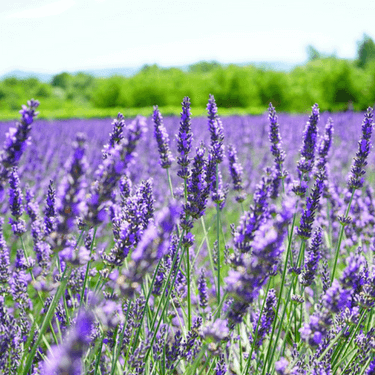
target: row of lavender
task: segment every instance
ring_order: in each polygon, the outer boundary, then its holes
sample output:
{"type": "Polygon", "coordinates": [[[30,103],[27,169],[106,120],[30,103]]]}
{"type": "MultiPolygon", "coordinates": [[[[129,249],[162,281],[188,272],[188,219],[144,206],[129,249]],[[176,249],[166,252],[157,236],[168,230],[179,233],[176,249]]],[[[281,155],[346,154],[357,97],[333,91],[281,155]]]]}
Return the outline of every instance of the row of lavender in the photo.
{"type": "Polygon", "coordinates": [[[120,113],[111,127],[104,121],[39,122],[32,128],[38,102],[30,101],[23,109],[21,122],[6,132],[0,167],[2,214],[10,219],[0,237],[0,307],[1,369],[8,374],[110,374],[175,373],[288,374],[375,373],[373,308],[375,299],[375,272],[373,265],[375,212],[373,191],[364,178],[366,168],[371,168],[367,181],[374,178],[374,157],[371,153],[372,109],[367,111],[360,130],[362,114],[321,114],[315,104],[301,140],[303,118],[277,114],[270,104],[268,117],[219,119],[214,98],[210,95],[207,119],[191,119],[190,100],[184,97],[180,123],[175,118],[163,119],[156,106],[152,120],[139,117],[128,123],[120,113]],[[358,137],[357,155],[352,163],[358,137]],[[170,142],[168,134],[177,136],[170,142]],[[332,148],[333,128],[336,135],[332,148]]]}

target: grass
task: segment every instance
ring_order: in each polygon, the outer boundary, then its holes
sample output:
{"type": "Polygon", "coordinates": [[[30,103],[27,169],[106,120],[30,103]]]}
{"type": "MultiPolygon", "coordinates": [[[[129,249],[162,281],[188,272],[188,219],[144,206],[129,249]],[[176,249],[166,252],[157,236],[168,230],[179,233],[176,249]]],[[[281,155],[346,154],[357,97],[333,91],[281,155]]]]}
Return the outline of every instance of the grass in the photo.
{"type": "MultiPolygon", "coordinates": [[[[125,117],[135,117],[138,115],[142,115],[147,117],[152,115],[153,108],[151,106],[140,108],[126,108],[122,107],[104,108],[93,108],[70,106],[60,108],[58,109],[43,109],[38,116],[38,119],[45,119],[52,120],[76,118],[84,119],[95,118],[113,118],[119,112],[123,113],[125,117]]],[[[246,115],[261,115],[266,111],[266,107],[251,107],[247,108],[221,108],[220,111],[221,116],[246,115]]],[[[0,110],[0,121],[10,121],[19,119],[19,115],[17,111],[11,110],[0,110]]],[[[168,106],[159,108],[164,117],[167,116],[179,116],[182,108],[178,106],[168,106]]],[[[192,112],[194,116],[207,116],[207,110],[203,107],[192,107],[192,112]]]]}

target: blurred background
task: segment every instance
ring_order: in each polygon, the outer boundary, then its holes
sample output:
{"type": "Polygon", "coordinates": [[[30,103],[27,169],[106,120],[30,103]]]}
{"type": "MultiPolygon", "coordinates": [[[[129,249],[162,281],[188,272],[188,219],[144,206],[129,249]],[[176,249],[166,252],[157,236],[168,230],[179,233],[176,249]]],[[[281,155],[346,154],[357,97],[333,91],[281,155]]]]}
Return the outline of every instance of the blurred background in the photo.
{"type": "Polygon", "coordinates": [[[115,116],[118,110],[133,117],[136,113],[150,115],[153,105],[158,104],[166,115],[179,113],[181,100],[186,95],[191,98],[194,115],[204,114],[209,92],[214,94],[222,114],[259,114],[264,112],[270,101],[280,112],[297,113],[308,113],[315,101],[323,111],[363,110],[375,103],[375,25],[373,18],[375,7],[374,2],[330,1],[317,0],[313,4],[294,0],[258,2],[235,0],[230,1],[132,0],[15,0],[1,5],[0,13],[0,121],[17,117],[14,112],[31,97],[40,100],[41,117],[52,118],[115,116]]]}

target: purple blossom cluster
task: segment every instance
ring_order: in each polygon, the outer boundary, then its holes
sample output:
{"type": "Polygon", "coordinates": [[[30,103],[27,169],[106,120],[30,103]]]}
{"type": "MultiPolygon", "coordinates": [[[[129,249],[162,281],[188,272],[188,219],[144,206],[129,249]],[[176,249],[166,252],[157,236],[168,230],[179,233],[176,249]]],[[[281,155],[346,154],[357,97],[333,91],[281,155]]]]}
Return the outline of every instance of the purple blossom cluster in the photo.
{"type": "Polygon", "coordinates": [[[371,151],[373,123],[371,107],[365,114],[321,112],[316,103],[304,129],[305,116],[277,115],[272,103],[262,117],[236,116],[220,119],[214,95],[209,95],[207,105],[208,119],[192,117],[190,97],[183,97],[181,118],[161,116],[162,109],[155,106],[150,118],[127,119],[120,112],[114,120],[69,120],[51,123],[40,120],[32,130],[38,102],[32,100],[21,111],[21,121],[8,131],[9,124],[0,124],[0,136],[5,143],[0,158],[0,184],[8,199],[0,199],[0,371],[5,374],[39,375],[72,374],[256,374],[373,374],[375,344],[375,208],[373,187],[375,156],[371,151]],[[319,131],[320,121],[327,125],[319,131]],[[175,142],[168,141],[175,134],[175,142]]]}

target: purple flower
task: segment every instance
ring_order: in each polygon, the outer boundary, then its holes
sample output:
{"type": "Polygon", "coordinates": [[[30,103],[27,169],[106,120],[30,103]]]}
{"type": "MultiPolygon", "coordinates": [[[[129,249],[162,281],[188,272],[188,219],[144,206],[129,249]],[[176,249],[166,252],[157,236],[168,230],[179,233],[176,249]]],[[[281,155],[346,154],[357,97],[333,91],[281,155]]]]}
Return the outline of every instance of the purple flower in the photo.
{"type": "Polygon", "coordinates": [[[154,106],[153,116],[154,126],[154,134],[158,145],[158,149],[160,157],[160,163],[162,167],[166,169],[170,167],[172,163],[173,159],[169,146],[169,137],[167,132],[163,123],[163,118],[158,108],[158,106],[154,106]]]}
{"type": "Polygon", "coordinates": [[[117,144],[123,139],[123,129],[125,125],[125,121],[124,116],[120,113],[118,113],[117,119],[114,120],[112,124],[113,126],[113,130],[111,134],[110,132],[110,139],[109,144],[112,148],[117,144]]]}
{"type": "Polygon", "coordinates": [[[275,316],[274,310],[276,306],[277,302],[276,294],[274,289],[270,289],[268,293],[266,299],[265,306],[258,326],[259,317],[259,313],[255,315],[253,326],[253,331],[249,338],[250,342],[254,343],[255,346],[259,347],[261,346],[266,335],[270,332],[275,316]]]}
{"type": "Polygon", "coordinates": [[[123,176],[122,176],[119,182],[119,188],[121,195],[122,201],[121,205],[123,205],[124,200],[130,196],[131,194],[132,187],[132,183],[129,177],[125,175],[123,176]]]}
{"type": "Polygon", "coordinates": [[[10,275],[10,267],[9,250],[3,234],[3,230],[2,228],[4,223],[4,219],[0,217],[0,293],[7,289],[6,288],[6,287],[9,281],[10,275]]]}
{"type": "Polygon", "coordinates": [[[306,256],[305,265],[301,275],[300,276],[300,281],[302,285],[307,286],[311,285],[314,280],[317,271],[318,265],[321,255],[320,249],[322,244],[322,229],[319,227],[314,230],[311,245],[308,249],[306,256]]]}
{"type": "Polygon", "coordinates": [[[260,182],[256,187],[253,204],[250,208],[250,210],[245,212],[241,219],[240,223],[234,233],[234,239],[235,247],[242,253],[247,253],[251,251],[251,245],[256,232],[267,217],[268,213],[268,200],[270,189],[270,184],[271,180],[267,176],[263,176],[260,182]]]}
{"type": "Polygon", "coordinates": [[[375,359],[371,361],[367,369],[366,370],[366,371],[365,375],[375,375],[375,359]]]}
{"type": "Polygon", "coordinates": [[[53,181],[51,180],[49,184],[46,202],[45,213],[45,234],[47,235],[54,231],[55,227],[55,223],[56,211],[55,206],[56,192],[53,186],[53,181]]]}
{"type": "Polygon", "coordinates": [[[227,374],[227,365],[226,365],[224,356],[223,353],[220,357],[220,359],[217,363],[215,369],[215,375],[223,375],[227,374]]]}
{"type": "Polygon", "coordinates": [[[223,185],[223,181],[221,171],[218,171],[217,176],[217,182],[213,187],[212,191],[212,195],[211,197],[213,202],[214,202],[218,205],[220,210],[224,209],[226,199],[228,192],[229,188],[228,185],[224,186],[223,185]]]}
{"type": "Polygon", "coordinates": [[[275,368],[276,372],[280,375],[284,375],[287,368],[289,364],[288,360],[287,360],[283,357],[281,357],[280,360],[275,363],[275,368]]]}
{"type": "Polygon", "coordinates": [[[189,97],[184,97],[182,104],[181,120],[180,123],[179,133],[177,137],[177,149],[179,153],[177,160],[177,163],[181,166],[177,174],[181,178],[185,179],[189,178],[190,174],[188,168],[190,161],[189,154],[191,150],[191,146],[193,135],[191,129],[191,122],[190,101],[189,97]]]}
{"type": "Polygon", "coordinates": [[[174,338],[173,342],[167,343],[166,350],[166,368],[172,370],[175,368],[175,363],[179,357],[181,353],[182,336],[180,331],[177,331],[174,336],[174,338]]]}
{"type": "Polygon", "coordinates": [[[246,196],[246,194],[242,193],[243,191],[242,177],[243,173],[243,169],[237,158],[237,153],[236,149],[233,145],[229,145],[228,150],[229,168],[233,183],[234,187],[234,190],[239,193],[236,197],[236,201],[240,203],[244,201],[246,196]]]}
{"type": "Polygon", "coordinates": [[[348,306],[351,293],[351,291],[343,289],[339,282],[335,279],[332,284],[332,285],[327,291],[323,297],[323,305],[329,310],[334,313],[338,313],[338,312],[348,306]]]}
{"type": "Polygon", "coordinates": [[[72,246],[68,246],[59,253],[61,260],[73,266],[80,267],[86,264],[90,260],[91,256],[90,255],[90,251],[84,246],[80,246],[78,250],[76,248],[72,246]]]}
{"type": "Polygon", "coordinates": [[[210,154],[212,154],[212,159],[214,164],[222,163],[224,154],[224,147],[223,143],[224,141],[223,126],[220,118],[217,113],[218,112],[217,107],[214,96],[210,94],[209,99],[207,106],[208,116],[208,124],[209,130],[211,137],[210,154]]]}
{"type": "Polygon", "coordinates": [[[135,194],[127,198],[123,197],[123,207],[120,213],[115,215],[112,219],[113,231],[115,241],[115,245],[108,255],[104,253],[103,257],[106,262],[117,266],[121,265],[128,254],[130,250],[134,249],[141,239],[143,232],[147,227],[154,214],[154,200],[152,190],[152,180],[150,179],[147,181],[143,181],[135,193],[135,194]]]}
{"type": "Polygon", "coordinates": [[[85,174],[88,169],[88,163],[85,156],[86,144],[86,136],[82,133],[77,133],[75,141],[73,143],[73,155],[68,159],[65,172],[65,175],[57,191],[55,211],[57,212],[56,221],[57,219],[56,230],[60,235],[65,235],[73,229],[75,220],[84,210],[84,203],[86,183],[85,174]]]}
{"type": "Polygon", "coordinates": [[[94,320],[92,314],[85,310],[79,312],[76,323],[69,331],[65,337],[63,343],[58,346],[52,347],[48,355],[48,361],[44,361],[44,374],[46,375],[65,374],[78,375],[82,374],[82,358],[91,341],[91,333],[94,320]]]}
{"type": "Polygon", "coordinates": [[[203,309],[206,309],[208,305],[208,296],[207,283],[205,277],[205,272],[203,268],[202,267],[198,281],[199,302],[199,306],[203,309]]]}
{"type": "Polygon", "coordinates": [[[96,180],[91,186],[86,202],[87,208],[84,219],[87,224],[94,226],[103,223],[107,216],[106,208],[112,204],[112,193],[118,182],[125,173],[128,167],[133,160],[135,147],[146,130],[146,123],[143,117],[138,116],[127,128],[127,132],[123,139],[113,148],[109,150],[107,158],[100,164],[95,173],[96,180]]]}
{"type": "Polygon", "coordinates": [[[236,270],[230,270],[227,278],[225,278],[227,292],[234,300],[228,313],[228,327],[233,328],[237,323],[241,323],[248,307],[255,299],[258,295],[260,289],[265,283],[269,276],[275,272],[279,258],[283,251],[283,243],[286,232],[286,228],[292,216],[291,200],[284,203],[283,209],[276,215],[275,219],[267,221],[256,233],[255,238],[252,244],[252,253],[242,253],[235,261],[236,270]]]}
{"type": "Polygon", "coordinates": [[[32,99],[27,102],[28,106],[23,105],[20,113],[22,117],[21,121],[16,123],[16,128],[10,128],[8,133],[6,135],[6,139],[3,150],[0,154],[0,201],[2,200],[4,187],[4,182],[8,179],[11,169],[17,166],[22,155],[26,148],[26,146],[29,141],[29,134],[31,130],[31,125],[34,119],[39,114],[35,110],[39,105],[38,101],[32,99]]]}
{"type": "Polygon", "coordinates": [[[315,214],[319,204],[319,202],[323,189],[324,174],[320,172],[318,175],[313,188],[310,195],[306,201],[306,207],[302,214],[301,220],[300,221],[300,225],[297,230],[297,234],[305,240],[311,238],[312,226],[314,222],[315,214]]]}
{"type": "Polygon", "coordinates": [[[365,170],[363,169],[367,164],[367,158],[370,152],[372,146],[371,142],[371,138],[373,126],[373,109],[369,106],[365,115],[364,119],[362,123],[362,136],[358,143],[358,150],[354,159],[353,164],[351,168],[351,173],[348,180],[348,185],[349,189],[353,190],[363,187],[365,170]]]}
{"type": "Polygon", "coordinates": [[[209,340],[214,342],[218,344],[222,341],[227,340],[229,336],[229,331],[226,320],[218,319],[216,319],[216,320],[208,322],[201,328],[201,334],[205,339],[209,338],[209,340]]]}
{"type": "Polygon", "coordinates": [[[186,339],[182,344],[181,349],[181,357],[183,358],[190,359],[194,358],[194,354],[195,350],[197,350],[196,346],[199,345],[199,340],[198,340],[200,328],[201,328],[203,320],[201,317],[196,317],[194,320],[193,324],[190,331],[187,332],[186,339]]]}
{"type": "Polygon", "coordinates": [[[187,202],[184,206],[185,215],[197,219],[204,215],[207,203],[209,192],[209,186],[208,186],[205,178],[206,176],[206,161],[204,157],[205,151],[204,145],[202,143],[196,150],[196,155],[194,159],[191,175],[187,182],[187,193],[188,191],[187,202]]]}
{"type": "Polygon", "coordinates": [[[18,236],[22,236],[26,231],[25,222],[20,218],[23,212],[23,205],[22,203],[23,199],[23,195],[20,187],[20,183],[19,178],[17,172],[17,167],[15,166],[10,174],[9,182],[10,186],[9,191],[9,204],[11,212],[15,219],[9,217],[9,222],[11,225],[13,233],[18,236]]]}
{"type": "Polygon", "coordinates": [[[333,121],[330,117],[325,127],[325,133],[318,147],[318,151],[319,159],[316,165],[318,169],[325,169],[325,165],[326,167],[328,153],[331,147],[333,135],[333,121]]]}
{"type": "Polygon", "coordinates": [[[29,186],[27,185],[26,184],[25,202],[26,200],[25,209],[26,213],[27,213],[33,222],[37,220],[39,211],[39,206],[34,200],[34,196],[29,186]]]}
{"type": "Polygon", "coordinates": [[[281,180],[282,177],[286,175],[286,171],[283,170],[283,164],[285,160],[286,155],[284,151],[281,147],[281,139],[279,128],[278,119],[275,109],[270,102],[268,112],[269,110],[269,118],[270,124],[269,139],[271,143],[271,152],[274,157],[275,171],[276,171],[274,180],[274,184],[271,196],[274,199],[278,197],[278,192],[281,180]]]}
{"type": "Polygon", "coordinates": [[[312,169],[314,165],[315,153],[316,144],[317,138],[317,124],[319,120],[319,111],[318,104],[314,104],[312,108],[312,113],[307,123],[304,131],[303,140],[303,144],[301,150],[301,158],[297,165],[299,175],[308,174],[312,169]]]}
{"type": "Polygon", "coordinates": [[[20,186],[20,182],[17,171],[17,167],[13,167],[11,174],[10,172],[9,185],[10,185],[9,192],[9,205],[12,215],[18,220],[21,215],[22,215],[23,211],[23,205],[22,203],[23,199],[23,195],[20,186]]]}
{"type": "Polygon", "coordinates": [[[171,241],[171,235],[175,227],[179,213],[173,203],[169,207],[165,207],[156,214],[155,223],[151,221],[143,234],[135,249],[132,253],[128,264],[128,268],[123,267],[120,275],[116,269],[110,277],[112,281],[110,284],[113,288],[119,289],[120,293],[125,297],[132,298],[135,292],[138,292],[143,278],[147,273],[152,273],[158,261],[167,254],[171,241]]]}
{"type": "Polygon", "coordinates": [[[328,335],[329,329],[332,325],[332,321],[330,312],[326,310],[322,310],[324,311],[319,311],[314,313],[310,318],[310,323],[305,323],[303,327],[299,329],[300,334],[302,339],[307,342],[313,347],[315,347],[321,344],[324,338],[328,335]]]}

